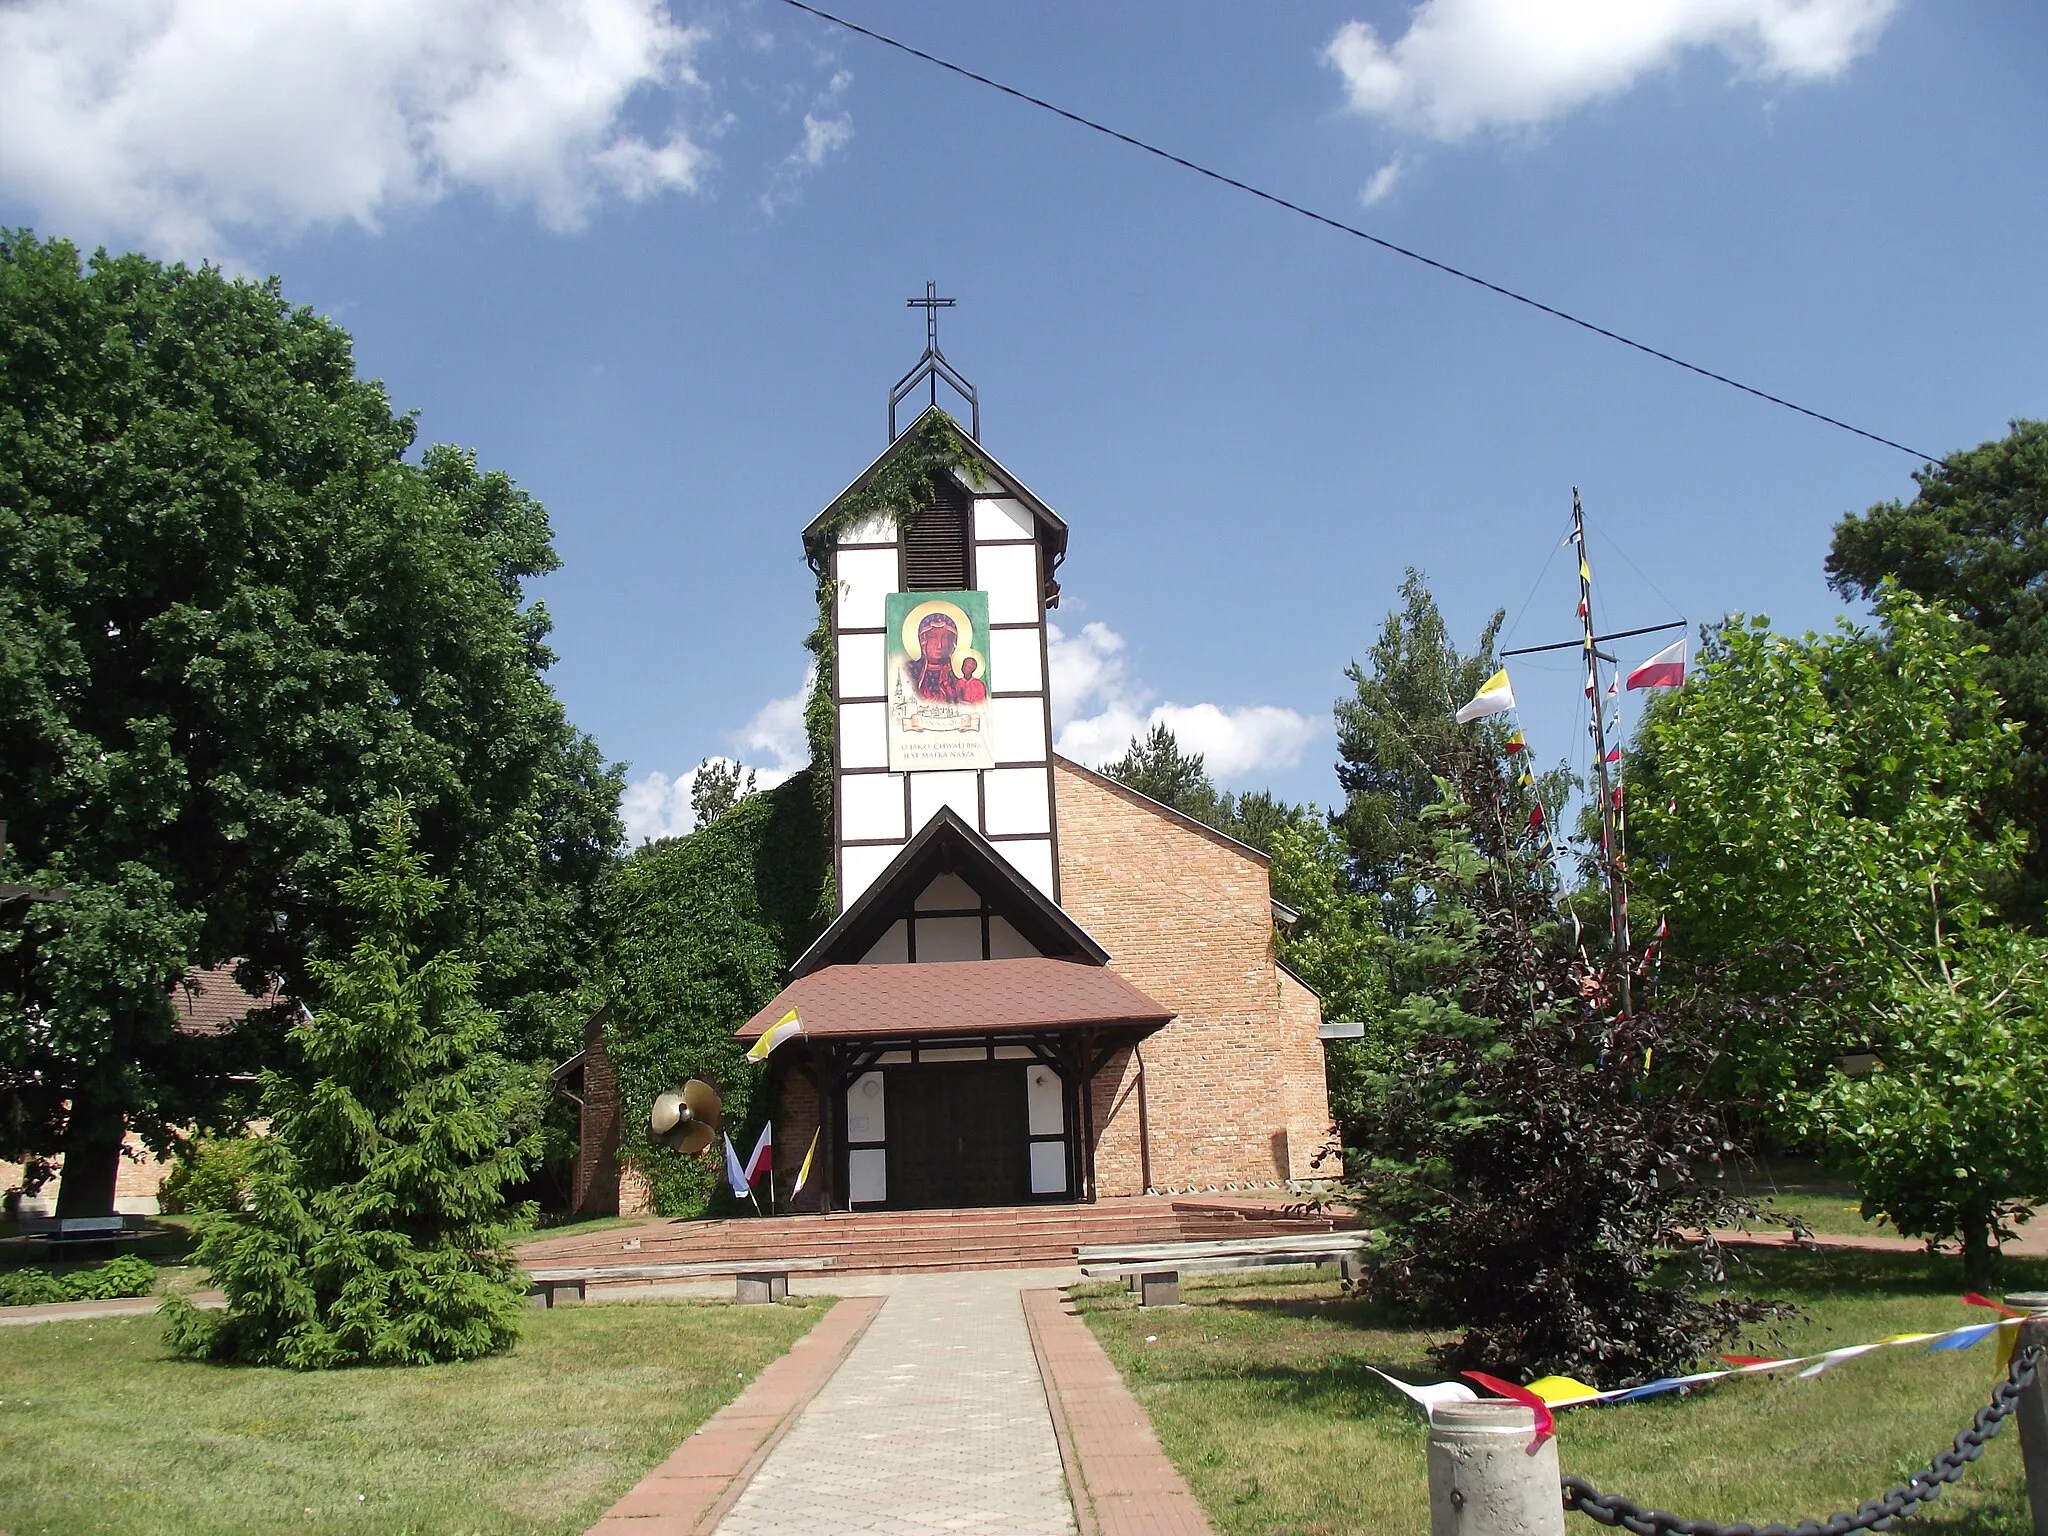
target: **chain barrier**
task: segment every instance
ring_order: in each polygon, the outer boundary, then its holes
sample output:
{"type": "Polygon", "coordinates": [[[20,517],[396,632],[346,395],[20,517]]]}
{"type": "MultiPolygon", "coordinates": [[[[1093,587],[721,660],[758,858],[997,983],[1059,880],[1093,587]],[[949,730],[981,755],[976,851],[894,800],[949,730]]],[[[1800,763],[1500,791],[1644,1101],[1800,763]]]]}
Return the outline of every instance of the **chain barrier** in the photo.
{"type": "Polygon", "coordinates": [[[1643,1507],[1620,1495],[1601,1493],[1583,1478],[1567,1475],[1561,1479],[1565,1510],[1580,1512],[1600,1525],[1619,1527],[1640,1536],[1845,1536],[1852,1532],[1886,1529],[1938,1495],[1944,1485],[1956,1483],[2000,1429],[2036,1376],[2045,1346],[2036,1344],[2015,1352],[2005,1381],[1996,1386],[1989,1404],[1978,1410],[1970,1427],[1957,1434],[1953,1449],[1942,1453],[1909,1481],[1863,1503],[1854,1511],[1793,1525],[1699,1522],[1643,1507]]]}

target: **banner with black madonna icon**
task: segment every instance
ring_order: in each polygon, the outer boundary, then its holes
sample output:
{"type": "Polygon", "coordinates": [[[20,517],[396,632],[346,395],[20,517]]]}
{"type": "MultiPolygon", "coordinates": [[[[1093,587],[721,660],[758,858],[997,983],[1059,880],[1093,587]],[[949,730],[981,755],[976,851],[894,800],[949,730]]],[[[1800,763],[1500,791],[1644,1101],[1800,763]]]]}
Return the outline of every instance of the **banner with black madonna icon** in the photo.
{"type": "Polygon", "coordinates": [[[988,597],[984,591],[892,592],[885,599],[889,768],[898,772],[990,768],[993,764],[990,734],[992,681],[988,659],[988,597]]]}

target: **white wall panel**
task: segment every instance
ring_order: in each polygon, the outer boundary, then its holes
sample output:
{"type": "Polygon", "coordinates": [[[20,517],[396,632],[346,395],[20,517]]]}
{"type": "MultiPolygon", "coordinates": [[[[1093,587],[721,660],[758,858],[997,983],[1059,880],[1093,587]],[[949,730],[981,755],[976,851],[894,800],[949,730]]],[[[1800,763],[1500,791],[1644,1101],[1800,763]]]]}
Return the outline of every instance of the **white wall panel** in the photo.
{"type": "Polygon", "coordinates": [[[1052,844],[1049,839],[994,842],[991,846],[1020,873],[1049,897],[1054,897],[1052,844]]]}
{"type": "Polygon", "coordinates": [[[1003,499],[978,499],[974,504],[974,529],[976,540],[1008,540],[1033,538],[1036,531],[1035,521],[1030,512],[1017,500],[1003,499]]]}
{"type": "Polygon", "coordinates": [[[842,635],[838,640],[838,692],[841,697],[881,697],[887,694],[885,664],[884,635],[842,635]]]}
{"type": "Polygon", "coordinates": [[[991,701],[992,718],[991,741],[992,752],[998,763],[1043,761],[1048,757],[1043,697],[999,698],[991,701]]]}
{"type": "Polygon", "coordinates": [[[970,828],[979,828],[979,806],[975,771],[922,772],[911,774],[911,831],[914,835],[944,806],[950,806],[970,828]]]}
{"type": "Polygon", "coordinates": [[[857,1204],[881,1203],[887,1199],[887,1154],[883,1148],[850,1150],[848,1173],[850,1203],[857,1204]]]}
{"type": "Polygon", "coordinates": [[[986,832],[992,835],[1019,833],[1050,833],[1049,768],[1030,767],[988,770],[983,775],[985,804],[986,832]]]}
{"type": "Polygon", "coordinates": [[[937,876],[914,901],[915,909],[921,911],[978,909],[983,905],[981,895],[960,876],[949,872],[937,876]]]}
{"type": "Polygon", "coordinates": [[[1039,955],[1040,951],[1021,935],[1008,920],[999,916],[990,918],[989,947],[989,959],[1031,958],[1039,955]]]}
{"type": "Polygon", "coordinates": [[[839,896],[842,910],[868,889],[900,850],[898,845],[844,847],[841,858],[842,872],[839,896]]]}
{"type": "Polygon", "coordinates": [[[1027,1068],[1028,1134],[1035,1136],[1064,1134],[1063,1080],[1051,1067],[1041,1064],[1027,1068]]]}
{"type": "Polygon", "coordinates": [[[881,702],[840,705],[840,761],[843,768],[887,767],[886,715],[887,705],[881,702]]]}
{"type": "Polygon", "coordinates": [[[1031,1191],[1034,1195],[1053,1195],[1067,1193],[1065,1143],[1061,1142],[1036,1142],[1031,1144],[1029,1152],[1031,1191]]]}
{"type": "Polygon", "coordinates": [[[897,542],[898,532],[894,518],[886,512],[880,512],[850,524],[838,535],[838,543],[842,545],[859,544],[893,544],[897,542]]]}
{"type": "Polygon", "coordinates": [[[899,557],[894,549],[842,550],[837,556],[839,628],[882,628],[885,621],[883,600],[886,593],[896,590],[899,557]]]}
{"type": "Polygon", "coordinates": [[[876,1143],[886,1140],[886,1075],[878,1071],[869,1071],[850,1083],[846,1092],[847,1130],[849,1143],[876,1143]]]}
{"type": "Polygon", "coordinates": [[[899,964],[908,962],[908,923],[900,918],[891,925],[860,959],[859,964],[899,964]]]}
{"type": "Polygon", "coordinates": [[[1042,691],[1043,676],[1039,629],[1035,626],[1029,629],[992,630],[989,637],[990,672],[997,688],[1006,693],[1042,691]]]}
{"type": "Polygon", "coordinates": [[[841,776],[839,795],[842,837],[847,840],[889,839],[899,841],[907,837],[902,775],[889,774],[850,774],[841,776]]]}
{"type": "Polygon", "coordinates": [[[918,964],[971,961],[983,959],[981,919],[977,917],[916,918],[916,959],[918,964]]]}
{"type": "Polygon", "coordinates": [[[1041,590],[1038,572],[1038,552],[1035,545],[979,547],[976,553],[977,581],[989,597],[990,623],[1033,622],[1039,621],[1041,590]]]}

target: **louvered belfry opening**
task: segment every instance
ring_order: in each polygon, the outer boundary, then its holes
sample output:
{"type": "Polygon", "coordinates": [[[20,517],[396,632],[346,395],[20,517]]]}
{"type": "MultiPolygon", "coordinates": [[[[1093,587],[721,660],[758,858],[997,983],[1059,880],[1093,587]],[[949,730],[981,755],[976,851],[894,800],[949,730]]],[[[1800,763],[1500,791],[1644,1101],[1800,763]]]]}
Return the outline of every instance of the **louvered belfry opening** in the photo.
{"type": "Polygon", "coordinates": [[[903,536],[904,586],[908,591],[954,591],[970,589],[971,503],[965,492],[943,487],[934,502],[920,511],[903,536]]]}

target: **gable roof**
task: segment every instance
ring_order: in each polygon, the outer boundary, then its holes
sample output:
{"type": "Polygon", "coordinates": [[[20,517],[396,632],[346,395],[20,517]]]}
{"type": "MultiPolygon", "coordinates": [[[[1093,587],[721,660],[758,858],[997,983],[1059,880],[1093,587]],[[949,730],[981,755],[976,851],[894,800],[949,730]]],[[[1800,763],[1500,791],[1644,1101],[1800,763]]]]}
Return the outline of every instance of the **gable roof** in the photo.
{"type": "Polygon", "coordinates": [[[1109,955],[1078,923],[997,853],[995,849],[949,807],[944,807],[902,848],[883,871],[790,967],[793,980],[832,965],[858,962],[898,918],[909,915],[919,894],[939,875],[953,872],[968,882],[996,914],[1005,918],[1043,955],[1101,967],[1109,955]]]}
{"type": "Polygon", "coordinates": [[[830,965],[794,980],[733,1034],[742,1043],[756,1040],[793,1007],[801,1014],[804,1036],[810,1039],[979,1036],[1124,1026],[1146,1035],[1166,1026],[1174,1012],[1106,967],[1035,957],[928,965],[830,965]]]}
{"type": "Polygon", "coordinates": [[[1262,868],[1270,869],[1271,861],[1269,855],[1112,778],[1056,752],[1052,758],[1057,767],[1072,771],[1089,782],[1249,860],[1262,868]]]}
{"type": "MultiPolygon", "coordinates": [[[[1037,523],[1039,540],[1047,551],[1046,574],[1048,578],[1066,553],[1068,530],[1064,520],[954,422],[960,440],[989,481],[995,482],[1000,494],[1020,501],[1032,514],[1037,523]]],[[[891,460],[901,453],[931,415],[951,420],[941,408],[931,405],[803,529],[804,546],[814,554],[826,526],[849,498],[863,490],[891,460]]]]}

